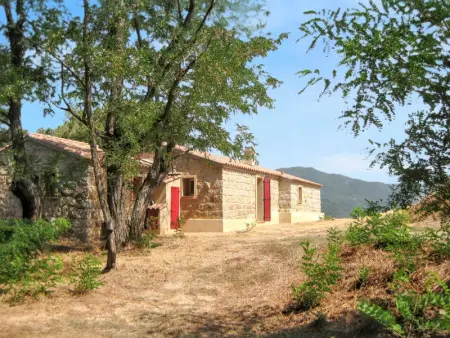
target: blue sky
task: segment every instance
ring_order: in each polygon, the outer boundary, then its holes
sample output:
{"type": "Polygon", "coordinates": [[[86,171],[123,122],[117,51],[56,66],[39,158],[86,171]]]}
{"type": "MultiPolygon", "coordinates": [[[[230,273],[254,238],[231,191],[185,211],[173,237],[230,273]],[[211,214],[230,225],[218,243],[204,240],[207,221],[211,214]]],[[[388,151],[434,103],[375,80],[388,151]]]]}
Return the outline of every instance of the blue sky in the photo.
{"type": "MultiPolygon", "coordinates": [[[[299,97],[298,92],[305,85],[305,81],[294,74],[298,71],[307,68],[333,69],[338,60],[334,55],[325,56],[320,48],[307,54],[308,41],[295,42],[301,35],[298,29],[299,24],[304,19],[303,12],[312,9],[355,6],[358,0],[268,0],[268,7],[271,12],[266,28],[275,35],[282,32],[290,32],[290,36],[277,51],[271,54],[264,61],[270,74],[284,82],[282,86],[270,93],[276,101],[274,110],[261,109],[258,115],[250,117],[246,116],[235,116],[230,122],[229,126],[231,130],[236,122],[248,125],[256,137],[258,145],[259,161],[261,165],[271,168],[298,166],[312,167],[330,173],[336,173],[366,180],[392,183],[397,180],[393,177],[389,177],[386,171],[376,168],[368,170],[370,161],[364,151],[368,145],[368,139],[379,141],[388,141],[391,137],[402,138],[407,112],[403,107],[399,109],[397,119],[392,123],[386,125],[382,132],[371,130],[356,138],[347,130],[337,130],[341,122],[338,117],[346,107],[339,95],[318,99],[321,87],[309,89],[299,97]]],[[[62,123],[65,117],[64,113],[59,113],[52,117],[42,117],[42,107],[37,103],[25,103],[23,113],[23,123],[25,130],[34,131],[39,127],[54,128],[62,123]]],[[[418,102],[414,102],[408,109],[414,110],[418,102]]],[[[72,5],[81,5],[81,1],[77,0],[72,5]]]]}

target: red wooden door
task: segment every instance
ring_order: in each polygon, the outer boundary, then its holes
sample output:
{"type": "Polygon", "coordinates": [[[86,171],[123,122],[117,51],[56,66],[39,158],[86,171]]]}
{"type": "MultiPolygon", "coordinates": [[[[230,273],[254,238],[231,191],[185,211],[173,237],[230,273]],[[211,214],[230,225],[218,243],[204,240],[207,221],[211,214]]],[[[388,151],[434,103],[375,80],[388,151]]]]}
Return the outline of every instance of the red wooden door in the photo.
{"type": "Polygon", "coordinates": [[[171,219],[170,228],[173,229],[177,229],[178,227],[178,220],[180,212],[180,188],[178,187],[171,187],[171,219]]]}
{"type": "Polygon", "coordinates": [[[266,177],[264,179],[264,194],[263,198],[264,210],[264,221],[267,222],[271,220],[271,200],[270,185],[270,181],[271,180],[266,177]]]}

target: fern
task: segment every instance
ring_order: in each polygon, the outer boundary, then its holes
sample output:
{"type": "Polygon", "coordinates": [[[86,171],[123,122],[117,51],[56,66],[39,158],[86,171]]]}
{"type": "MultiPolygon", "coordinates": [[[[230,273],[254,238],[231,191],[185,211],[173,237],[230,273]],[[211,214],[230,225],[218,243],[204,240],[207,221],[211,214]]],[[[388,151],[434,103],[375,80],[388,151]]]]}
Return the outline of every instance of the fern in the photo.
{"type": "MultiPolygon", "coordinates": [[[[434,292],[429,286],[425,293],[419,293],[415,291],[409,291],[396,295],[395,300],[396,309],[398,313],[398,319],[388,310],[367,301],[363,301],[358,304],[358,310],[364,314],[374,319],[388,328],[401,335],[415,335],[420,332],[433,331],[441,333],[450,332],[450,292],[449,287],[435,276],[432,276],[429,280],[434,280],[443,288],[443,293],[434,292]]],[[[427,284],[430,284],[428,280],[427,284]]]]}
{"type": "Polygon", "coordinates": [[[397,322],[395,316],[388,311],[377,305],[366,301],[362,301],[357,306],[358,310],[364,314],[374,319],[381,324],[401,335],[405,333],[402,326],[397,322]]]}

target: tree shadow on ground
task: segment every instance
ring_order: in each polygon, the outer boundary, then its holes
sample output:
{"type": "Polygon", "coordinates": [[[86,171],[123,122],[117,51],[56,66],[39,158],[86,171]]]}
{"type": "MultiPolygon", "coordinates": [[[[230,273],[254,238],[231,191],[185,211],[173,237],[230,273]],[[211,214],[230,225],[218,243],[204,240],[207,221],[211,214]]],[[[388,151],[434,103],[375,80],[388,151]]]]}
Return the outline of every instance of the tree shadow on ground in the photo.
{"type": "Polygon", "coordinates": [[[322,318],[311,321],[311,315],[299,314],[286,316],[282,314],[280,310],[269,306],[262,307],[249,307],[227,311],[221,309],[220,313],[203,312],[179,313],[156,313],[151,311],[143,313],[139,319],[145,330],[147,335],[154,336],[167,336],[180,338],[201,337],[253,337],[276,338],[305,337],[309,338],[334,337],[338,338],[345,337],[391,337],[378,323],[366,318],[359,317],[353,322],[349,322],[342,318],[342,320],[330,321],[322,318]]]}

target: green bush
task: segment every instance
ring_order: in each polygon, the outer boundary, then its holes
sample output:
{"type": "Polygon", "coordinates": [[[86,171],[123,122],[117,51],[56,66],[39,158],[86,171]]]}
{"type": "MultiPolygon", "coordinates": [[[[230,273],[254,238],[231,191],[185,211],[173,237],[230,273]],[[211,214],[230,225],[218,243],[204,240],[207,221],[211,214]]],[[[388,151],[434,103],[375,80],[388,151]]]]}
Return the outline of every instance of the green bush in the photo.
{"type": "Polygon", "coordinates": [[[437,280],[438,284],[442,287],[443,292],[434,292],[429,286],[425,293],[420,293],[416,290],[403,291],[395,296],[396,314],[390,311],[368,301],[363,301],[358,304],[358,310],[374,319],[383,325],[400,335],[405,336],[418,336],[427,333],[450,333],[450,289],[444,282],[437,280]]]}
{"type": "Polygon", "coordinates": [[[436,260],[441,261],[446,259],[450,259],[450,224],[442,224],[440,229],[438,230],[431,229],[427,229],[424,236],[425,240],[430,244],[432,251],[432,255],[436,260]]]}
{"type": "Polygon", "coordinates": [[[151,249],[159,246],[161,244],[156,243],[153,241],[156,237],[156,235],[148,233],[146,233],[144,234],[136,240],[136,246],[142,249],[151,249]]]}
{"type": "Polygon", "coordinates": [[[356,288],[362,288],[367,282],[369,277],[369,273],[370,271],[368,267],[364,266],[362,267],[361,267],[358,273],[358,275],[356,283],[356,288]]]}
{"type": "Polygon", "coordinates": [[[19,278],[10,281],[5,291],[12,296],[9,299],[10,303],[14,304],[23,301],[26,296],[31,296],[35,298],[39,297],[41,295],[47,296],[51,294],[57,283],[62,281],[62,277],[61,275],[63,268],[63,263],[60,257],[46,257],[44,258],[32,259],[19,277],[19,278]]]}
{"type": "Polygon", "coordinates": [[[349,227],[345,235],[345,239],[353,246],[371,244],[378,248],[390,250],[407,247],[416,248],[420,247],[420,238],[412,236],[408,223],[408,215],[401,211],[395,211],[391,214],[383,215],[376,213],[369,217],[359,217],[362,215],[366,215],[365,211],[356,207],[352,213],[357,219],[349,227]]]}
{"type": "Polygon", "coordinates": [[[33,223],[25,220],[17,219],[0,221],[0,284],[6,286],[6,292],[11,294],[11,301],[14,302],[21,300],[24,296],[29,295],[50,294],[51,290],[59,279],[62,266],[60,259],[53,257],[41,258],[37,258],[38,254],[47,248],[50,242],[56,239],[65,231],[70,227],[70,223],[64,219],[57,219],[53,222],[48,222],[43,220],[39,220],[33,223]]]}
{"type": "Polygon", "coordinates": [[[309,241],[300,243],[304,252],[301,267],[302,272],[306,274],[307,281],[297,286],[291,286],[293,298],[296,303],[299,310],[308,310],[318,306],[327,293],[331,291],[331,286],[335,284],[341,277],[342,269],[340,265],[340,248],[342,241],[342,237],[339,231],[333,228],[328,231],[327,242],[327,250],[322,254],[317,254],[317,248],[312,247],[309,241]]]}
{"type": "Polygon", "coordinates": [[[102,274],[101,263],[97,258],[90,254],[87,254],[83,259],[79,259],[73,258],[72,266],[71,283],[74,287],[74,292],[78,294],[84,294],[96,289],[103,285],[103,283],[100,278],[101,274],[102,274]]]}

